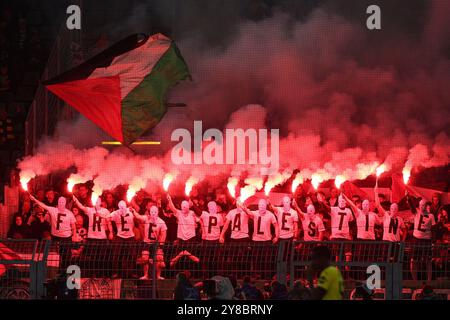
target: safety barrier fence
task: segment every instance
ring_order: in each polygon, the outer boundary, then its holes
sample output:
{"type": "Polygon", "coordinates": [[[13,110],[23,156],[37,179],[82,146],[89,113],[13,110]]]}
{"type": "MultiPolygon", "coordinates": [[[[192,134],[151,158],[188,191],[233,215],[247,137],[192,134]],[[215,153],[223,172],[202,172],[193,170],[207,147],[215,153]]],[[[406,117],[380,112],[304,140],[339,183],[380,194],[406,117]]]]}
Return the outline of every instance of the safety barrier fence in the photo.
{"type": "Polygon", "coordinates": [[[265,284],[275,279],[291,288],[306,278],[313,248],[320,244],[328,246],[332,253],[332,264],[338,266],[344,277],[345,299],[358,299],[358,288],[371,276],[379,277],[381,288],[375,290],[375,297],[381,299],[413,299],[421,295],[418,289],[425,283],[430,284],[441,298],[448,298],[450,291],[449,245],[442,243],[427,244],[421,243],[353,242],[295,242],[281,241],[277,244],[252,242],[228,242],[221,244],[216,242],[151,244],[134,241],[103,241],[65,242],[26,240],[1,240],[0,245],[0,299],[51,299],[76,292],[76,298],[83,299],[172,299],[178,272],[188,272],[193,283],[200,282],[216,275],[221,275],[236,279],[239,284],[248,275],[261,290],[265,284]],[[79,290],[67,291],[67,280],[70,275],[78,280],[79,290]]]}

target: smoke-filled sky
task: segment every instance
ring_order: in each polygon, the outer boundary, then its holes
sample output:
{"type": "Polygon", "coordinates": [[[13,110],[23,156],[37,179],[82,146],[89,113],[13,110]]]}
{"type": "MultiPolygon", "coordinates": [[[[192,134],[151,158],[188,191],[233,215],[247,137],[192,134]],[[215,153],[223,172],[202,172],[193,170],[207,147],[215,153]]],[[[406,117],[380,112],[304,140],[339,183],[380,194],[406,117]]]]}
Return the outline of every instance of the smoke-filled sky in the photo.
{"type": "MultiPolygon", "coordinates": [[[[135,177],[161,179],[165,172],[173,170],[167,153],[176,144],[170,141],[170,133],[177,128],[192,129],[194,120],[203,120],[203,128],[279,128],[281,136],[280,147],[280,170],[298,168],[310,174],[318,170],[332,177],[341,173],[352,179],[360,178],[377,163],[386,163],[388,169],[401,171],[405,164],[411,168],[441,166],[449,163],[450,149],[449,131],[450,101],[450,2],[445,0],[415,1],[218,1],[128,1],[124,11],[124,1],[108,1],[111,23],[107,16],[100,19],[101,25],[91,29],[106,34],[111,43],[131,33],[158,29],[168,32],[178,45],[192,73],[193,81],[181,84],[171,92],[170,101],[187,103],[187,109],[172,108],[158,126],[144,138],[163,141],[162,147],[134,147],[139,155],[134,156],[125,147],[107,151],[98,147],[88,151],[75,151],[98,146],[101,141],[110,139],[81,115],[76,121],[60,123],[55,136],[46,140],[38,156],[26,159],[19,167],[38,174],[45,174],[54,169],[64,169],[74,165],[84,178],[98,176],[97,183],[104,189],[120,183],[131,183],[135,177]],[[366,6],[376,3],[382,8],[382,30],[372,31],[366,29],[366,6]],[[65,161],[47,161],[55,158],[55,148],[65,161]],[[117,170],[124,167],[127,163],[127,173],[117,176],[117,170]],[[89,151],[90,166],[81,164],[89,151]],[[152,161],[152,170],[145,173],[147,161],[152,161]],[[127,12],[121,15],[122,22],[117,21],[117,12],[127,12]],[[42,163],[53,163],[49,168],[42,163]]],[[[211,172],[230,174],[231,166],[177,168],[201,179],[211,172]]],[[[88,10],[86,21],[95,20],[88,10]]]]}

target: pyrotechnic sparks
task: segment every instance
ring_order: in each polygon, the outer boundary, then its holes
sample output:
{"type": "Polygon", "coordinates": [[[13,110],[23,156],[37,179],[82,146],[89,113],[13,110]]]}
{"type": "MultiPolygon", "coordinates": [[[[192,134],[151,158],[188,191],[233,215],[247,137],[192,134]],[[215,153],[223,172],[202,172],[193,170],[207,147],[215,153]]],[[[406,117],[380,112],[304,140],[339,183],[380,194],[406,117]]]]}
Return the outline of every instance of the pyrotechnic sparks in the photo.
{"type": "Polygon", "coordinates": [[[249,177],[244,180],[245,184],[252,186],[255,188],[255,192],[257,190],[261,190],[263,187],[263,178],[259,177],[249,177]]]}
{"type": "Polygon", "coordinates": [[[95,205],[95,202],[96,204],[98,197],[99,199],[99,194],[95,193],[97,192],[92,192],[91,199],[92,204],[95,205]]]}
{"type": "Polygon", "coordinates": [[[257,190],[254,186],[250,185],[248,185],[240,189],[240,193],[239,200],[243,203],[249,198],[255,194],[257,190]]]}
{"type": "Polygon", "coordinates": [[[312,175],[311,179],[311,183],[313,186],[315,190],[317,190],[319,185],[320,185],[321,182],[323,182],[323,178],[320,174],[316,173],[312,175]]]}
{"type": "Polygon", "coordinates": [[[198,179],[192,176],[186,181],[185,188],[185,194],[186,196],[190,196],[190,194],[194,185],[198,183],[198,179]]]}
{"type": "Polygon", "coordinates": [[[90,179],[84,178],[77,174],[71,174],[71,175],[67,180],[67,188],[70,193],[74,192],[73,191],[74,186],[77,184],[82,183],[90,179]]]}
{"type": "Polygon", "coordinates": [[[276,186],[285,182],[290,176],[291,176],[292,172],[287,170],[282,173],[279,173],[272,175],[269,176],[264,186],[264,191],[266,196],[268,196],[269,195],[271,190],[276,186]]]}
{"type": "Polygon", "coordinates": [[[170,185],[175,178],[175,175],[171,173],[167,173],[164,177],[163,182],[163,188],[165,192],[168,192],[169,188],[170,185]]]}
{"type": "Polygon", "coordinates": [[[21,178],[20,180],[21,186],[24,191],[28,191],[28,182],[32,179],[26,178],[21,178]]]}
{"type": "Polygon", "coordinates": [[[236,187],[239,182],[239,178],[237,177],[230,177],[228,180],[227,187],[229,194],[234,198],[236,198],[236,187]]]}
{"type": "Polygon", "coordinates": [[[28,191],[28,184],[30,180],[36,176],[32,171],[26,170],[24,170],[20,172],[20,182],[21,186],[24,191],[28,191]]]}
{"type": "Polygon", "coordinates": [[[379,166],[378,166],[376,170],[376,175],[378,179],[386,170],[386,166],[387,165],[383,164],[379,166]]]}
{"type": "Polygon", "coordinates": [[[403,180],[405,185],[408,184],[411,174],[411,166],[410,168],[407,164],[403,169],[402,172],[403,176],[403,180]]]}
{"type": "Polygon", "coordinates": [[[132,202],[131,201],[136,194],[136,190],[132,189],[134,188],[129,188],[127,191],[126,197],[128,202],[132,202]]]}
{"type": "Polygon", "coordinates": [[[298,172],[294,179],[292,183],[292,185],[291,189],[292,193],[295,193],[296,190],[301,183],[303,183],[303,178],[301,174],[299,173],[298,172]]]}
{"type": "Polygon", "coordinates": [[[340,175],[336,176],[336,177],[334,182],[336,187],[336,188],[340,189],[341,185],[346,181],[346,179],[343,175],[340,175]]]}

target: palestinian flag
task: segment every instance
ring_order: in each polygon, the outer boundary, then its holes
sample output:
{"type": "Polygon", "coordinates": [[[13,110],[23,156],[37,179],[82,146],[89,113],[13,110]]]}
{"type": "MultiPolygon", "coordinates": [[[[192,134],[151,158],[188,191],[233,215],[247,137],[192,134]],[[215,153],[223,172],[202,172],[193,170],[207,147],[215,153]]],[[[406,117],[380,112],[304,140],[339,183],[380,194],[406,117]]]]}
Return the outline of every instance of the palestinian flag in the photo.
{"type": "Polygon", "coordinates": [[[189,70],[178,49],[172,40],[161,34],[150,36],[138,34],[128,37],[102,52],[79,66],[64,73],[51,80],[44,82],[46,88],[77,110],[114,138],[126,145],[131,144],[148,130],[156,126],[166,113],[167,109],[165,98],[169,89],[180,81],[190,78],[189,70]]]}

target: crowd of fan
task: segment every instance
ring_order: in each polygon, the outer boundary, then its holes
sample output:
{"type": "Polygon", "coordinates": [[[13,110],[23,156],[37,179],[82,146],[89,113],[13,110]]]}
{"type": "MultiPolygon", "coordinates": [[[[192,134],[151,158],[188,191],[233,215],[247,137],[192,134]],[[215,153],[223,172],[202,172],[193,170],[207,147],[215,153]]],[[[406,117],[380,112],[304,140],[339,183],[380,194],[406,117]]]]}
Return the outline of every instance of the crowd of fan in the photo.
{"type": "MultiPolygon", "coordinates": [[[[79,184],[74,187],[73,194],[66,191],[58,194],[52,189],[38,190],[32,195],[23,191],[21,209],[15,216],[7,237],[15,239],[53,239],[55,243],[63,241],[72,245],[59,250],[62,265],[81,258],[92,265],[88,252],[99,249],[97,242],[105,249],[109,242],[110,249],[99,250],[105,255],[101,266],[97,265],[97,269],[109,270],[106,277],[138,278],[143,267],[144,274],[141,279],[151,278],[150,266],[155,267],[157,279],[174,278],[179,271],[190,270],[197,279],[214,274],[219,270],[225,271],[231,265],[242,272],[234,275],[242,279],[246,274],[242,270],[263,270],[256,276],[262,279],[272,279],[275,268],[275,246],[270,244],[280,241],[304,240],[309,241],[346,241],[350,240],[365,241],[382,240],[388,243],[409,242],[420,247],[411,253],[411,273],[413,280],[417,279],[417,261],[427,264],[427,279],[432,280],[431,261],[435,270],[447,274],[448,247],[441,247],[439,252],[432,251],[431,243],[448,243],[450,226],[448,219],[448,207],[440,203],[439,195],[435,193],[431,203],[408,196],[399,204],[392,204],[380,193],[373,204],[356,196],[348,198],[337,189],[332,189],[327,199],[322,191],[309,192],[300,186],[291,201],[290,196],[284,196],[281,208],[264,199],[260,199],[256,209],[253,205],[247,206],[233,199],[222,188],[210,193],[194,187],[188,200],[184,197],[173,199],[158,192],[150,194],[140,190],[130,201],[126,202],[126,188],[106,191],[92,204],[90,184],[79,184]],[[220,244],[252,242],[258,246],[249,251],[242,250],[220,249],[220,244]],[[402,218],[394,214],[399,205],[409,207],[414,214],[411,223],[403,222],[402,218]],[[199,243],[207,245],[200,249],[196,248],[199,243]],[[160,247],[151,248],[158,242],[160,247]],[[65,228],[57,229],[65,224],[65,228]],[[376,223],[379,218],[382,222],[376,223]]],[[[352,254],[359,254],[350,246],[345,246],[345,261],[352,261],[352,254]]]]}
{"type": "MultiPolygon", "coordinates": [[[[24,192],[21,197],[20,211],[16,213],[8,234],[8,238],[18,238],[51,239],[51,230],[50,219],[45,210],[37,204],[32,202],[28,193],[24,192]]],[[[167,227],[166,242],[177,242],[177,219],[170,210],[167,199],[162,193],[154,193],[150,194],[140,190],[128,205],[141,215],[149,214],[151,206],[156,206],[159,211],[159,216],[165,223],[167,227]]],[[[325,229],[322,240],[331,240],[329,207],[338,205],[339,193],[338,189],[333,188],[325,202],[322,203],[317,199],[326,195],[322,192],[305,193],[300,187],[294,197],[301,211],[306,212],[308,205],[313,204],[316,212],[323,222],[325,229]]],[[[225,218],[227,213],[236,206],[236,201],[228,196],[225,190],[221,189],[203,193],[200,189],[194,187],[189,198],[190,209],[199,217],[203,211],[208,211],[207,203],[214,201],[217,205],[217,211],[225,218]]],[[[67,192],[59,193],[52,188],[36,190],[35,198],[48,206],[56,207],[60,194],[65,194],[68,200],[66,206],[75,215],[77,231],[83,239],[87,234],[89,220],[85,212],[78,207],[67,192]]],[[[436,223],[433,234],[433,241],[449,243],[450,239],[448,213],[449,205],[441,203],[440,196],[436,192],[431,201],[426,202],[427,211],[434,216],[436,223]]],[[[119,210],[118,202],[126,198],[124,190],[117,188],[112,191],[106,191],[100,196],[101,206],[111,212],[119,210]]],[[[90,207],[94,206],[91,199],[91,191],[88,185],[81,184],[76,186],[74,193],[79,201],[83,206],[90,207]]],[[[413,241],[413,223],[406,221],[407,233],[404,239],[408,241],[413,241]]],[[[142,240],[143,236],[139,221],[135,221],[134,236],[135,240],[142,240]]],[[[379,194],[380,205],[388,212],[391,204],[384,194],[379,194]]],[[[375,240],[382,240],[383,228],[377,224],[375,228],[375,240]]],[[[360,210],[362,206],[362,199],[356,195],[350,199],[360,210]]],[[[351,238],[357,239],[356,223],[350,223],[351,238]]],[[[405,197],[399,204],[399,209],[410,209],[405,197]]],[[[202,241],[200,225],[198,225],[195,240],[202,241]]],[[[303,231],[300,224],[297,240],[303,240],[303,231]]],[[[375,203],[370,203],[371,211],[378,213],[375,203]]],[[[226,242],[230,239],[230,229],[225,235],[226,242]]],[[[252,232],[252,224],[248,223],[250,239],[252,232]]],[[[175,198],[175,202],[180,203],[184,198],[175,198]]],[[[420,199],[411,199],[417,204],[420,199]]]]}

